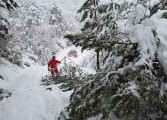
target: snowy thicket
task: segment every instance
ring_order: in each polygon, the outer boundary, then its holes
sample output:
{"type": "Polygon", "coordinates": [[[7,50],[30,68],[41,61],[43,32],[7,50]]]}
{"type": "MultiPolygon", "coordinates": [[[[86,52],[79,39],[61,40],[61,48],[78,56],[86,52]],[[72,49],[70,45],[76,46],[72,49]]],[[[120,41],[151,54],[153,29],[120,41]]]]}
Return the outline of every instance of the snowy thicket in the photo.
{"type": "Polygon", "coordinates": [[[39,1],[31,1],[33,0],[25,1],[20,1],[18,0],[17,3],[19,4],[19,8],[16,9],[9,14],[8,20],[11,26],[9,31],[10,35],[8,38],[9,42],[6,48],[2,51],[1,52],[2,57],[4,57],[15,64],[17,64],[22,67],[23,65],[29,66],[32,64],[39,63],[43,65],[47,64],[48,61],[53,53],[57,53],[59,51],[67,47],[72,45],[66,41],[63,37],[66,33],[70,31],[71,33],[76,31],[75,28],[76,30],[77,23],[73,22],[69,24],[71,18],[72,19],[76,21],[77,17],[73,19],[73,16],[68,17],[68,19],[64,16],[62,15],[61,10],[57,7],[57,3],[53,1],[49,2],[49,6],[39,3],[39,1]],[[13,59],[13,61],[11,60],[9,59],[13,59]]]}
{"type": "Polygon", "coordinates": [[[83,48],[104,50],[104,51],[108,52],[104,66],[98,71],[96,75],[86,79],[82,85],[76,88],[71,96],[70,105],[66,108],[65,112],[61,112],[60,120],[69,119],[73,119],[86,120],[95,118],[101,120],[109,120],[116,116],[118,119],[133,120],[139,120],[156,119],[163,120],[167,119],[167,88],[166,84],[167,80],[166,63],[166,33],[166,25],[167,19],[165,18],[166,14],[166,1],[149,0],[141,1],[143,0],[129,1],[115,1],[105,2],[101,4],[99,0],[87,0],[80,9],[83,10],[83,17],[85,21],[85,25],[82,30],[82,33],[69,35],[65,36],[75,44],[80,46],[83,48]],[[85,41],[90,41],[86,43],[85,41]]]}
{"type": "Polygon", "coordinates": [[[13,9],[18,7],[17,3],[15,1],[11,0],[0,0],[0,14],[1,12],[0,17],[0,50],[2,50],[6,45],[8,41],[7,38],[8,38],[7,36],[9,33],[10,24],[7,19],[6,16],[7,18],[6,13],[8,13],[10,11],[14,10],[13,9]]]}
{"type": "Polygon", "coordinates": [[[22,51],[21,54],[33,54],[29,56],[29,57],[33,57],[32,55],[36,55],[38,57],[33,59],[45,65],[53,52],[57,52],[61,49],[63,49],[66,45],[64,41],[63,43],[60,39],[63,35],[67,29],[67,27],[63,18],[61,15],[61,13],[58,9],[54,3],[49,9],[34,2],[28,1],[30,2],[24,2],[20,3],[20,9],[19,9],[15,11],[9,16],[10,18],[9,20],[12,26],[13,26],[11,30],[11,39],[12,39],[8,46],[9,46],[9,48],[14,50],[17,51],[22,51]]]}
{"type": "MultiPolygon", "coordinates": [[[[85,0],[83,4],[78,9],[79,17],[74,15],[75,8],[71,7],[73,4],[80,5],[79,0],[59,0],[54,4],[49,4],[44,0],[32,1],[18,1],[20,8],[10,14],[8,19],[12,26],[10,30],[9,42],[7,48],[1,51],[2,61],[5,57],[9,61],[20,66],[30,66],[36,63],[45,64],[50,57],[51,53],[59,51],[57,56],[62,59],[69,51],[73,49],[68,41],[64,41],[63,35],[76,46],[81,46],[81,50],[91,50],[97,52],[90,54],[84,53],[84,57],[80,57],[82,53],[78,52],[78,58],[71,59],[81,65],[81,69],[90,73],[89,67],[95,68],[96,61],[98,70],[96,74],[82,77],[82,82],[72,84],[75,82],[61,80],[67,83],[63,88],[69,90],[73,89],[70,99],[70,103],[60,115],[59,120],[120,120],[167,120],[167,66],[166,62],[167,56],[167,37],[166,33],[167,29],[167,0],[85,0]],[[79,26],[76,20],[81,19],[81,23],[79,26]],[[61,50],[67,47],[67,51],[61,50]],[[62,13],[61,10],[66,12],[62,13]],[[97,61],[95,59],[96,55],[97,61]]],[[[56,120],[58,117],[58,113],[65,105],[62,103],[68,103],[66,98],[69,94],[65,97],[59,99],[54,95],[59,95],[60,91],[56,87],[57,93],[49,94],[44,90],[42,86],[39,87],[39,81],[43,74],[47,74],[47,68],[33,67],[24,71],[20,76],[16,77],[18,84],[16,85],[21,87],[11,87],[14,92],[13,98],[8,101],[13,108],[5,107],[5,101],[0,108],[1,111],[5,110],[12,114],[14,108],[17,111],[10,116],[0,114],[3,118],[7,117],[9,119],[16,115],[19,110],[28,107],[23,103],[29,95],[31,99],[27,102],[32,108],[25,109],[26,112],[31,111],[30,115],[38,109],[42,109],[33,117],[36,119],[54,119],[53,114],[56,113],[56,120]],[[59,111],[56,111],[56,103],[51,100],[50,97],[59,101],[62,105],[58,105],[59,111]],[[17,110],[16,105],[20,104],[19,101],[23,104],[17,110]],[[26,95],[20,100],[22,96],[19,91],[26,95]],[[46,101],[50,101],[49,107],[46,101]],[[38,100],[43,97],[45,100],[38,100]],[[17,104],[13,104],[13,99],[17,104]],[[30,83],[27,85],[27,80],[30,83]],[[37,75],[37,70],[39,74],[37,75]]],[[[5,66],[0,76],[1,83],[7,83],[3,81],[10,70],[5,66]]],[[[21,111],[21,115],[31,119],[31,117],[21,111]]],[[[73,75],[71,65],[68,70],[69,74],[73,75]]],[[[20,120],[22,119],[19,115],[17,118],[20,120]]],[[[12,68],[14,66],[8,66],[12,68]]]]}

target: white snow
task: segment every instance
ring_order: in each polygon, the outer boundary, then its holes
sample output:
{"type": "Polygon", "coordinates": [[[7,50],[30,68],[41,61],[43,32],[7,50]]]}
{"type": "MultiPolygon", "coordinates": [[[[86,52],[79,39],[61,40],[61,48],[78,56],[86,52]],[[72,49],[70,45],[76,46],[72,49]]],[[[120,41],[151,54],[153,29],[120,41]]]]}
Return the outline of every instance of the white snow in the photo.
{"type": "MultiPolygon", "coordinates": [[[[5,80],[0,80],[0,87],[2,87],[5,89],[9,90],[13,94],[8,98],[4,98],[0,103],[0,116],[1,120],[14,120],[24,120],[57,120],[60,113],[68,104],[69,102],[69,97],[72,91],[66,92],[62,92],[58,87],[58,85],[53,85],[48,87],[52,87],[52,91],[47,90],[45,89],[49,86],[40,86],[42,77],[48,74],[47,67],[48,66],[38,66],[34,64],[31,64],[32,66],[22,69],[8,62],[4,59],[2,60],[6,62],[0,66],[0,73],[3,77],[4,75],[5,80]]],[[[56,54],[56,59],[60,60],[67,55],[70,50],[76,50],[78,54],[78,58],[70,57],[69,58],[72,60],[77,64],[80,65],[81,61],[86,57],[92,53],[88,51],[82,52],[84,53],[78,52],[82,49],[81,48],[77,48],[73,46],[61,51],[56,54]]],[[[95,71],[88,66],[87,68],[82,67],[83,70],[91,74],[95,74],[95,71]]],[[[31,62],[32,61],[28,61],[25,56],[25,61],[27,60],[30,64],[31,62]]],[[[63,66],[63,62],[61,65],[63,66]]]]}
{"type": "MultiPolygon", "coordinates": [[[[8,90],[13,94],[8,98],[4,98],[0,103],[0,120],[57,120],[60,113],[69,102],[69,97],[72,92],[62,92],[56,85],[52,85],[52,91],[46,90],[47,86],[40,86],[42,77],[48,74],[47,66],[38,66],[34,62],[27,58],[30,56],[23,56],[23,62],[31,65],[30,67],[26,67],[23,69],[6,61],[5,59],[2,59],[3,63],[0,64],[0,73],[4,78],[4,80],[0,79],[0,88],[2,87],[8,90]]],[[[119,25],[123,32],[130,34],[131,42],[138,42],[138,49],[141,55],[141,59],[137,63],[136,65],[146,63],[151,59],[155,59],[155,54],[158,50],[158,59],[163,66],[163,67],[167,75],[167,33],[166,35],[167,27],[167,19],[162,19],[161,17],[163,13],[167,11],[160,10],[150,18],[140,21],[144,18],[147,11],[142,5],[138,5],[129,15],[127,20],[118,22],[119,25]],[[152,30],[156,30],[157,36],[160,40],[159,46],[157,46],[157,42],[154,37],[152,30]]],[[[63,17],[64,17],[66,22],[69,26],[70,30],[65,32],[69,33],[74,33],[79,32],[80,25],[78,20],[77,11],[85,0],[50,0],[48,3],[48,0],[36,0],[37,3],[44,6],[49,8],[54,2],[62,12],[63,17]]],[[[62,60],[65,56],[66,58],[68,53],[71,50],[77,50],[78,58],[69,58],[73,61],[78,65],[85,71],[94,75],[96,72],[91,65],[95,63],[92,58],[87,56],[94,55],[93,51],[85,51],[81,54],[81,49],[73,46],[57,52],[56,56],[58,60],[62,60]]],[[[129,83],[130,87],[127,89],[137,96],[135,91],[137,87],[133,83],[129,83]]],[[[162,83],[161,88],[161,95],[163,95],[165,90],[167,90],[167,85],[162,83]]],[[[160,0],[151,0],[150,3],[151,6],[157,3],[160,0]]],[[[136,3],[137,0],[124,0],[130,3],[131,2],[136,3]]],[[[104,3],[108,2],[110,0],[105,0],[101,2],[104,3]]],[[[61,41],[65,39],[61,38],[57,39],[61,41]]],[[[118,3],[121,3],[121,0],[118,0],[118,3]]],[[[89,120],[94,119],[93,117],[89,120]]],[[[59,42],[62,44],[64,42],[59,42]]],[[[50,53],[50,58],[52,57],[50,53]]],[[[47,30],[47,26],[42,26],[46,27],[47,30]]]]}
{"type": "MultiPolygon", "coordinates": [[[[12,72],[16,74],[12,76],[11,75],[9,80],[4,80],[9,83],[7,84],[5,88],[6,89],[12,92],[12,95],[8,99],[4,98],[0,103],[0,116],[1,120],[49,120],[53,120],[57,119],[60,113],[64,108],[64,107],[68,105],[69,99],[71,92],[63,92],[57,87],[59,86],[50,86],[52,87],[52,91],[50,91],[46,90],[47,86],[40,86],[41,82],[41,78],[48,73],[47,68],[47,66],[32,66],[34,67],[27,68],[23,70],[19,70],[16,72],[12,72]]],[[[5,84],[5,83],[2,82],[2,84],[5,84]]],[[[3,86],[4,89],[4,85],[3,86]]]]}
{"type": "Polygon", "coordinates": [[[127,18],[128,24],[129,26],[130,24],[130,26],[134,24],[138,24],[142,19],[144,16],[146,10],[143,5],[139,4],[134,8],[134,11],[129,14],[127,18]]]}
{"type": "MultiPolygon", "coordinates": [[[[141,58],[135,65],[143,64],[147,64],[151,67],[152,63],[150,61],[155,59],[156,54],[158,55],[157,58],[162,66],[165,73],[167,76],[167,61],[166,63],[167,57],[167,33],[166,35],[167,27],[167,19],[161,17],[164,12],[167,12],[167,10],[158,10],[158,12],[154,14],[151,18],[144,19],[141,23],[136,25],[143,16],[144,14],[144,10],[142,6],[138,6],[138,9],[140,10],[134,10],[129,16],[130,19],[127,19],[126,23],[128,23],[125,28],[121,22],[121,25],[120,25],[123,29],[123,31],[125,31],[128,33],[130,33],[130,39],[132,39],[132,42],[137,42],[138,44],[138,51],[140,52],[141,58]],[[156,31],[156,34],[154,33],[153,35],[153,31],[156,31]]],[[[167,90],[167,87],[165,83],[162,83],[161,88],[161,95],[162,95],[165,93],[163,92],[167,90]]],[[[156,4],[157,2],[156,0],[151,3],[152,4],[156,4]]]]}
{"type": "MultiPolygon", "coordinates": [[[[163,13],[166,12],[167,12],[167,10],[159,10],[149,18],[145,17],[146,16],[148,15],[147,10],[143,5],[136,5],[138,6],[134,7],[128,15],[127,19],[119,21],[118,24],[119,27],[123,33],[127,33],[131,36],[129,36],[132,43],[138,43],[138,49],[141,58],[136,62],[134,66],[138,65],[147,64],[151,69],[152,67],[152,62],[150,61],[154,61],[156,57],[162,66],[165,73],[167,76],[167,61],[166,63],[167,57],[167,33],[166,35],[167,27],[167,20],[166,18],[162,18],[163,13]]],[[[167,90],[167,87],[165,83],[162,83],[161,88],[161,95],[165,94],[167,93],[163,92],[167,90]]],[[[151,0],[149,5],[152,6],[158,3],[160,1],[158,0],[151,0]]],[[[131,2],[133,1],[129,0],[127,1],[131,2]]],[[[134,90],[133,93],[135,94],[134,90]]]]}
{"type": "Polygon", "coordinates": [[[167,61],[166,63],[167,57],[167,33],[166,35],[167,27],[167,19],[161,18],[163,13],[166,12],[167,12],[167,10],[160,10],[156,13],[158,14],[153,15],[152,18],[154,21],[156,25],[156,29],[158,36],[160,40],[160,44],[158,50],[158,59],[161,63],[164,69],[164,71],[167,75],[167,61]]]}
{"type": "MultiPolygon", "coordinates": [[[[45,89],[49,86],[40,86],[42,77],[48,74],[47,67],[47,66],[36,66],[32,64],[32,67],[27,67],[23,69],[20,68],[11,64],[4,59],[2,60],[6,63],[0,67],[0,74],[5,77],[5,80],[0,80],[0,87],[2,87],[12,92],[12,96],[8,98],[4,98],[0,103],[0,116],[1,120],[13,120],[13,118],[16,120],[28,120],[56,120],[58,117],[61,111],[68,105],[69,101],[69,97],[72,91],[66,92],[62,92],[58,87],[58,86],[53,85],[48,87],[52,87],[52,91],[49,91],[45,89]]],[[[83,52],[84,53],[79,52],[81,48],[71,47],[68,48],[64,50],[63,50],[56,54],[56,59],[61,60],[64,56],[68,57],[67,55],[70,50],[74,50],[78,51],[78,56],[77,58],[70,57],[70,59],[74,61],[76,64],[80,65],[82,59],[92,53],[87,51],[83,52]]],[[[91,74],[95,74],[95,71],[89,67],[85,68],[81,68],[86,72],[90,73],[91,74]]],[[[25,60],[26,62],[26,57],[25,60]]]]}

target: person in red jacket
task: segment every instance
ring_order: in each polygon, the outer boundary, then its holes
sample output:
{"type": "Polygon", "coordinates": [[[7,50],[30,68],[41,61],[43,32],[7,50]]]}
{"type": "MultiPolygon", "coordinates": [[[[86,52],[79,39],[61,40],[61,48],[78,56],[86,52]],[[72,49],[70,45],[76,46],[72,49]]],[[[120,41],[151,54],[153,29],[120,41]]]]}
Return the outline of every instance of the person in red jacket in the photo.
{"type": "Polygon", "coordinates": [[[57,63],[62,63],[54,58],[57,58],[54,56],[52,56],[52,61],[51,59],[48,63],[48,71],[50,71],[53,76],[56,72],[57,75],[59,73],[57,67],[57,63]]]}

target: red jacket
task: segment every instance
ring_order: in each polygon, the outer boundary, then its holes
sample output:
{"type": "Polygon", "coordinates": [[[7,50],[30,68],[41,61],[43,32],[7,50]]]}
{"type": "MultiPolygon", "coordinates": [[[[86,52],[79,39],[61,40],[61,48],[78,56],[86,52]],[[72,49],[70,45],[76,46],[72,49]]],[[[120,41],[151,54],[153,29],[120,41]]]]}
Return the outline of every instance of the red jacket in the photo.
{"type": "Polygon", "coordinates": [[[52,68],[56,68],[57,67],[57,63],[62,63],[60,61],[56,60],[54,56],[51,58],[53,59],[48,62],[48,67],[52,66],[50,67],[52,68]]]}

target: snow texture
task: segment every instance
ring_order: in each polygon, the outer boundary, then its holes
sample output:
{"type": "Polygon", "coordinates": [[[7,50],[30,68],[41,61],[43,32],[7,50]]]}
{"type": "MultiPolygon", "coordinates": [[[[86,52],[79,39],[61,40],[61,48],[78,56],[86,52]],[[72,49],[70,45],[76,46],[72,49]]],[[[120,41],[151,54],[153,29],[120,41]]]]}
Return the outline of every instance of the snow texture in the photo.
{"type": "Polygon", "coordinates": [[[59,86],[53,86],[52,91],[47,91],[45,87],[40,86],[42,76],[48,73],[46,67],[35,66],[33,67],[25,69],[18,73],[20,74],[13,77],[12,77],[7,81],[9,85],[6,88],[11,91],[12,91],[12,95],[10,98],[2,100],[2,102],[0,102],[0,116],[1,120],[13,120],[11,119],[20,120],[24,119],[27,120],[33,119],[38,120],[54,120],[58,117],[60,112],[64,107],[68,105],[68,103],[70,92],[63,93],[58,87],[59,86]]]}
{"type": "MultiPolygon", "coordinates": [[[[45,87],[40,85],[42,76],[48,75],[47,66],[37,66],[34,62],[29,60],[26,53],[23,59],[24,63],[29,63],[33,65],[30,67],[26,67],[22,69],[17,66],[10,63],[4,59],[0,60],[4,62],[0,66],[0,75],[4,77],[4,80],[0,79],[0,88],[2,87],[12,92],[12,95],[8,98],[4,98],[0,103],[0,120],[5,120],[55,120],[58,118],[60,111],[64,109],[64,107],[68,105],[71,92],[67,92],[63,93],[57,86],[53,86],[53,91],[47,91],[45,87]]],[[[138,43],[138,50],[141,54],[141,58],[136,64],[136,65],[148,63],[149,59],[154,60],[157,53],[158,59],[162,65],[166,75],[167,73],[167,33],[166,35],[167,27],[167,19],[162,18],[162,14],[167,10],[160,10],[150,18],[145,19],[145,15],[147,11],[144,6],[139,4],[135,8],[133,11],[131,11],[126,20],[117,22],[122,32],[129,34],[132,43],[138,43]],[[154,29],[157,33],[157,37],[160,39],[156,39],[153,33],[154,29]]],[[[54,1],[59,8],[62,12],[67,24],[71,29],[66,33],[74,33],[79,32],[79,28],[82,27],[76,19],[78,20],[77,11],[84,1],[85,0],[50,0],[48,3],[48,0],[36,0],[37,3],[44,6],[48,8],[53,5],[54,1]]],[[[75,58],[70,58],[83,68],[84,60],[87,66],[82,69],[88,72],[93,74],[96,72],[92,68],[91,64],[93,64],[89,57],[92,53],[92,51],[86,51],[83,53],[80,52],[80,48],[72,47],[68,47],[70,48],[65,48],[56,54],[58,60],[60,60],[67,56],[68,52],[73,49],[77,51],[79,57],[75,58]]],[[[127,90],[130,90],[134,95],[138,96],[135,90],[138,87],[132,82],[127,90]]],[[[162,96],[167,89],[167,85],[162,83],[161,88],[161,94],[162,96]]],[[[151,7],[158,2],[158,0],[151,0],[150,5],[151,7]]],[[[138,0],[125,0],[130,3],[136,3],[138,0]]],[[[65,40],[61,36],[58,40],[65,40]]],[[[7,15],[4,11],[3,16],[7,15]]],[[[90,118],[90,120],[97,119],[95,118],[90,118]]],[[[121,0],[118,0],[118,3],[121,3],[121,0]]],[[[105,0],[104,3],[108,2],[108,0],[105,0]]],[[[16,0],[20,2],[22,0],[16,0]]],[[[67,44],[62,42],[61,44],[67,44]]],[[[148,65],[151,67],[151,63],[148,65]]],[[[18,22],[18,26],[20,25],[18,22]]],[[[46,26],[42,26],[45,28],[46,26]]],[[[51,53],[49,56],[51,57],[51,53]]]]}

